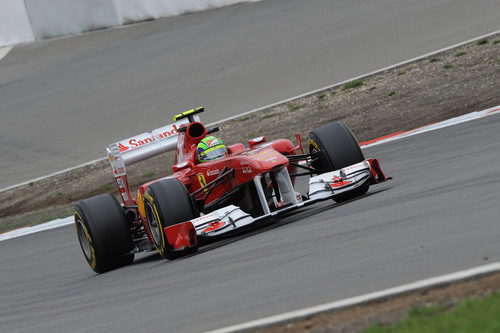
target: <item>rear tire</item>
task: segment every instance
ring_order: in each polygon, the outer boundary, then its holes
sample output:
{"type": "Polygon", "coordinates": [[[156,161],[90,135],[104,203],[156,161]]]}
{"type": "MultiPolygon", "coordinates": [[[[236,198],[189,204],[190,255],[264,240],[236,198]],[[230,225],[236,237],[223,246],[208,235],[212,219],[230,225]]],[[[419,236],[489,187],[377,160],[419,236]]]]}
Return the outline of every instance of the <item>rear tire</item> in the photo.
{"type": "MultiPolygon", "coordinates": [[[[336,170],[364,161],[364,156],[358,142],[353,134],[347,126],[341,122],[335,121],[316,128],[310,133],[309,140],[309,150],[311,154],[320,151],[324,151],[326,156],[313,163],[313,167],[321,173],[324,173],[336,170]]],[[[342,202],[364,194],[368,191],[369,185],[366,184],[352,190],[335,196],[333,200],[337,202],[342,202]]]]}
{"type": "Polygon", "coordinates": [[[148,186],[144,195],[145,201],[145,209],[149,227],[154,244],[159,253],[165,258],[171,260],[183,255],[194,253],[198,250],[198,245],[194,246],[184,251],[174,251],[173,246],[169,244],[166,236],[164,232],[164,228],[199,217],[199,214],[192,202],[189,194],[183,183],[176,179],[168,178],[154,183],[148,186]]]}
{"type": "Polygon", "coordinates": [[[128,222],[118,201],[111,194],[103,194],[77,202],[75,209],[75,226],[79,242],[86,261],[93,270],[98,273],[103,273],[116,268],[132,263],[135,255],[131,252],[133,248],[132,238],[128,222]]]}

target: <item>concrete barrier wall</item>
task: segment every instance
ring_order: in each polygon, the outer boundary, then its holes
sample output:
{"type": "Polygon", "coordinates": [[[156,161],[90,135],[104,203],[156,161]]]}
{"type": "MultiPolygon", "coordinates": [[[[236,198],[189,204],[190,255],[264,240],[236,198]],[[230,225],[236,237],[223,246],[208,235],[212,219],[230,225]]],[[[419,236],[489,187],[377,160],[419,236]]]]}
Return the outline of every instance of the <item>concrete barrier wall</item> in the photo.
{"type": "Polygon", "coordinates": [[[101,29],[145,20],[178,15],[188,12],[205,10],[211,8],[221,7],[246,2],[254,2],[262,0],[0,0],[0,46],[55,37],[78,34],[83,32],[101,29]]]}
{"type": "Polygon", "coordinates": [[[25,0],[27,12],[30,18],[35,36],[37,40],[54,37],[76,34],[87,31],[101,29],[118,25],[118,21],[115,9],[112,0],[25,0]]]}
{"type": "Polygon", "coordinates": [[[34,41],[34,36],[23,0],[0,0],[0,46],[16,44],[21,42],[34,41]]]}
{"type": "Polygon", "coordinates": [[[119,24],[126,24],[151,19],[156,19],[162,17],[174,16],[189,12],[203,10],[231,5],[239,3],[261,1],[259,0],[147,0],[143,1],[133,0],[113,0],[114,2],[119,22],[119,24]]]}

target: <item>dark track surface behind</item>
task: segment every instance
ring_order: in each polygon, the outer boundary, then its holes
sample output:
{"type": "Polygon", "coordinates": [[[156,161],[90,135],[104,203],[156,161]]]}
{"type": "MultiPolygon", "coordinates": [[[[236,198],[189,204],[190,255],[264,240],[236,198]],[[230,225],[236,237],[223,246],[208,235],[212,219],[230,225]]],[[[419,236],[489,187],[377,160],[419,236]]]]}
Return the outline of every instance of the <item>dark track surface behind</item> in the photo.
{"type": "Polygon", "coordinates": [[[97,32],[78,37],[54,40],[16,47],[0,64],[0,188],[12,185],[83,163],[104,156],[104,147],[108,144],[171,122],[171,116],[194,106],[204,105],[208,111],[202,118],[209,123],[316,89],[488,33],[499,29],[500,2],[496,0],[379,0],[265,0],[261,2],[235,6],[140,24],[119,29],[97,32]]]}
{"type": "Polygon", "coordinates": [[[0,242],[0,296],[0,332],[101,332],[105,331],[134,332],[140,331],[191,332],[209,330],[378,290],[500,260],[500,205],[500,115],[478,120],[365,149],[365,155],[379,158],[384,169],[395,180],[371,188],[366,197],[342,205],[326,202],[309,208],[261,229],[205,248],[197,255],[169,262],[153,254],[141,256],[135,264],[103,275],[95,275],[83,260],[73,227],[66,227],[0,242]]]}

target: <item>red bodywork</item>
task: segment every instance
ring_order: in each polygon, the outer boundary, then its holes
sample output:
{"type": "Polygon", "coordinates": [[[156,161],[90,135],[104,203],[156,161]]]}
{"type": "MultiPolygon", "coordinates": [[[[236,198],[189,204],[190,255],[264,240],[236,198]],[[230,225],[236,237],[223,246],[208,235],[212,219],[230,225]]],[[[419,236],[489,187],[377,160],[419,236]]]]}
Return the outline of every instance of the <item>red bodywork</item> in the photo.
{"type": "MultiPolygon", "coordinates": [[[[198,122],[191,122],[184,131],[179,131],[175,160],[175,164],[172,168],[174,173],[166,178],[178,178],[192,194],[217,178],[224,168],[227,170],[234,169],[233,177],[215,188],[204,202],[209,203],[242,184],[250,182],[258,175],[268,172],[280,166],[287,166],[290,173],[294,173],[296,167],[289,165],[289,159],[284,155],[294,155],[297,150],[301,149],[300,145],[295,147],[290,140],[282,139],[266,142],[264,137],[248,140],[249,148],[247,149],[240,143],[228,146],[228,152],[226,157],[214,161],[199,163],[196,156],[197,145],[208,133],[204,126],[198,122]]],[[[143,184],[139,188],[137,194],[137,204],[141,219],[149,239],[153,242],[146,218],[142,198],[148,186],[154,182],[165,178],[143,184]]],[[[178,230],[172,230],[170,236],[173,242],[188,246],[189,242],[186,232],[179,233],[178,230]],[[178,234],[185,235],[179,238],[178,234]]]]}

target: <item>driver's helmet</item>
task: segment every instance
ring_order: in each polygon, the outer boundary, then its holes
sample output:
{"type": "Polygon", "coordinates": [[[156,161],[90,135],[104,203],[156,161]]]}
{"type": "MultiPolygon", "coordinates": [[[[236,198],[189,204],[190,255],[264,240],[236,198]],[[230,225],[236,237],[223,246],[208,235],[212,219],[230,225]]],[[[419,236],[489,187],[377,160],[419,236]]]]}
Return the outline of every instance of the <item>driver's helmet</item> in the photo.
{"type": "Polygon", "coordinates": [[[197,147],[197,157],[200,162],[205,162],[210,161],[226,156],[226,151],[227,151],[226,147],[221,140],[213,136],[204,137],[200,142],[197,147]]]}

